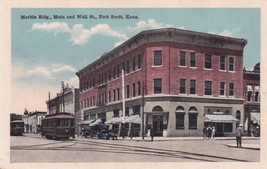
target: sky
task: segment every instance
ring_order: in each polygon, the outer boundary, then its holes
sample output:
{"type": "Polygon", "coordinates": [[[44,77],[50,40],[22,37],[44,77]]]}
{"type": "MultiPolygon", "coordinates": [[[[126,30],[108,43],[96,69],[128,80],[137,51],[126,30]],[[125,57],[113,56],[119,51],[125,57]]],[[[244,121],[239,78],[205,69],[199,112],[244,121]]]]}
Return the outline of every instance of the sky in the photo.
{"type": "Polygon", "coordinates": [[[246,39],[248,42],[244,49],[244,67],[249,70],[253,69],[254,65],[260,61],[260,9],[256,8],[174,8],[164,8],[160,9],[150,8],[129,8],[125,9],[103,8],[79,8],[75,9],[43,8],[42,9],[12,8],[11,24],[12,28],[11,33],[11,47],[12,91],[11,101],[12,105],[10,113],[15,113],[22,114],[25,108],[29,111],[47,111],[46,102],[49,92],[52,99],[61,89],[61,82],[77,88],[79,83],[78,78],[75,73],[83,68],[98,58],[106,52],[110,51],[120,44],[143,30],[155,29],[169,27],[188,30],[246,39]],[[127,19],[126,15],[137,16],[131,19],[127,19]],[[112,14],[114,16],[122,16],[122,18],[111,18],[112,14]],[[85,18],[78,18],[78,15],[88,16],[85,18]],[[28,19],[22,19],[23,15],[28,17],[28,19]],[[54,15],[62,16],[55,19],[54,15]]]}

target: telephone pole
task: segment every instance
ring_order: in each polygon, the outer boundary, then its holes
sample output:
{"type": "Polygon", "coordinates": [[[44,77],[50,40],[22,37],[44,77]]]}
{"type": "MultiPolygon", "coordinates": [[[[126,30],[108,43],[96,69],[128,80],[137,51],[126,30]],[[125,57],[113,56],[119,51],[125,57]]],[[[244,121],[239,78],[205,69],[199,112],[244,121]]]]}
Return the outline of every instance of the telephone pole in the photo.
{"type": "Polygon", "coordinates": [[[65,89],[64,82],[61,82],[62,88],[63,93],[62,91],[62,96],[63,108],[63,112],[65,112],[65,108],[64,97],[64,91],[65,89]]]}

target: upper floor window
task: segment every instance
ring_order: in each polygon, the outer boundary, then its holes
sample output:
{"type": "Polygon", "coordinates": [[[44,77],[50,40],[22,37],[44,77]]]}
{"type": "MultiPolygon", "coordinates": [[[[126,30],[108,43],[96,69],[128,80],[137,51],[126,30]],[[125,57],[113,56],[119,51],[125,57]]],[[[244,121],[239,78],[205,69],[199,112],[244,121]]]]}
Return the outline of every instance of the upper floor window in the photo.
{"type": "Polygon", "coordinates": [[[229,57],[229,71],[234,71],[234,65],[235,67],[234,62],[234,57],[229,57]]]}
{"type": "Polygon", "coordinates": [[[180,92],[181,94],[185,94],[186,90],[185,92],[185,87],[186,83],[185,85],[186,81],[185,79],[180,79],[180,92]]]}
{"type": "Polygon", "coordinates": [[[220,95],[225,95],[225,82],[220,82],[220,95]]]}
{"type": "Polygon", "coordinates": [[[181,66],[185,66],[185,61],[186,63],[185,59],[186,61],[186,52],[184,51],[180,51],[180,61],[179,65],[181,66]]]}
{"type": "Polygon", "coordinates": [[[220,56],[220,70],[225,70],[225,58],[227,57],[223,56],[220,56]]]}
{"type": "Polygon", "coordinates": [[[116,77],[116,67],[113,67],[113,79],[117,78],[116,77]]]}
{"type": "Polygon", "coordinates": [[[114,88],[113,93],[113,100],[115,103],[116,99],[116,90],[114,88]]]}
{"type": "Polygon", "coordinates": [[[120,100],[120,90],[121,89],[117,88],[117,100],[120,100]]]}
{"type": "Polygon", "coordinates": [[[190,80],[190,94],[196,94],[196,80],[190,80]]]}
{"type": "Polygon", "coordinates": [[[209,54],[205,54],[205,68],[210,69],[212,69],[212,56],[209,54]]]}
{"type": "Polygon", "coordinates": [[[137,82],[138,90],[138,96],[142,95],[141,94],[141,82],[139,81],[137,82]]]}
{"type": "Polygon", "coordinates": [[[111,91],[108,92],[108,96],[109,100],[108,98],[109,102],[111,102],[111,96],[112,98],[111,93],[111,91]]]}
{"type": "Polygon", "coordinates": [[[136,95],[136,90],[135,83],[133,83],[132,86],[132,90],[133,94],[132,92],[132,97],[135,97],[136,95]]]}
{"type": "Polygon", "coordinates": [[[136,57],[133,57],[132,68],[134,72],[136,68],[136,57]]]}
{"type": "Polygon", "coordinates": [[[108,79],[110,82],[111,78],[111,70],[109,69],[108,79]]]}
{"type": "Polygon", "coordinates": [[[120,77],[120,73],[121,69],[120,71],[120,65],[117,65],[117,77],[120,77]]]}
{"type": "Polygon", "coordinates": [[[137,58],[137,66],[139,70],[141,67],[141,55],[139,54],[137,58]]]}
{"type": "Polygon", "coordinates": [[[260,97],[259,94],[259,90],[260,92],[259,86],[255,86],[255,93],[254,100],[255,102],[259,102],[260,99],[258,98],[260,97]]]}
{"type": "Polygon", "coordinates": [[[126,69],[127,75],[130,71],[130,64],[128,59],[126,62],[126,69]]]}
{"type": "Polygon", "coordinates": [[[130,86],[128,84],[126,87],[126,98],[129,98],[130,96],[130,86]]]}
{"type": "Polygon", "coordinates": [[[205,95],[212,95],[212,81],[205,81],[205,95]]]}
{"type": "Polygon", "coordinates": [[[190,67],[196,67],[196,62],[195,53],[194,52],[190,52],[190,67]]]}
{"type": "Polygon", "coordinates": [[[124,70],[124,75],[126,73],[125,70],[125,62],[122,62],[122,70],[124,70]]]}
{"type": "Polygon", "coordinates": [[[162,79],[160,78],[156,79],[154,79],[154,92],[155,94],[160,93],[162,93],[162,79]]]}
{"type": "Polygon", "coordinates": [[[234,83],[229,83],[229,96],[234,96],[234,94],[235,88],[234,83]]]}
{"type": "Polygon", "coordinates": [[[252,101],[253,91],[252,86],[251,85],[247,85],[247,101],[252,101]]]}
{"type": "Polygon", "coordinates": [[[158,66],[162,65],[162,51],[160,50],[156,50],[158,51],[154,51],[154,66],[158,66]]]}

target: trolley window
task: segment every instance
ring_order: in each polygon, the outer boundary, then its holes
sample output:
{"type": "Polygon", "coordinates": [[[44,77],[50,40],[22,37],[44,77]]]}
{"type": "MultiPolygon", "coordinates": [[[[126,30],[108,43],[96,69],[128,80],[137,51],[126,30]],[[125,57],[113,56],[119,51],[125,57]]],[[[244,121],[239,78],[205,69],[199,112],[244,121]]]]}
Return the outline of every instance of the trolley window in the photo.
{"type": "Polygon", "coordinates": [[[68,119],[61,119],[61,126],[64,127],[68,127],[69,123],[68,124],[68,119]]]}

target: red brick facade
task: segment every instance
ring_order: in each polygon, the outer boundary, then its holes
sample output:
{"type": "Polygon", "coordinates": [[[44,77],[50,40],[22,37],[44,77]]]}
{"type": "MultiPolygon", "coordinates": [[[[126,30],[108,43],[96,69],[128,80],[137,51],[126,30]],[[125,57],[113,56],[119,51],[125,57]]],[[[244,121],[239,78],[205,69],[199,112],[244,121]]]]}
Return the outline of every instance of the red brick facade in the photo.
{"type": "MultiPolygon", "coordinates": [[[[230,114],[235,117],[235,112],[239,111],[243,112],[242,108],[243,102],[243,48],[246,44],[245,40],[175,29],[161,29],[157,30],[145,31],[138,34],[110,52],[106,54],[77,73],[80,80],[80,96],[81,108],[86,116],[99,113],[106,113],[108,118],[112,117],[112,110],[117,109],[121,109],[122,95],[121,68],[125,70],[125,86],[126,106],[131,107],[137,105],[141,106],[140,114],[143,111],[148,113],[145,117],[145,121],[150,119],[149,111],[153,113],[153,107],[158,106],[162,107],[164,112],[168,112],[167,115],[163,115],[163,119],[168,118],[167,126],[163,127],[165,131],[165,136],[172,136],[201,135],[204,122],[203,115],[205,115],[205,110],[209,107],[228,108],[230,103],[230,114]],[[183,132],[179,131],[174,127],[176,122],[170,118],[177,118],[175,111],[179,105],[185,107],[185,126],[188,125],[188,108],[193,106],[198,110],[197,127],[194,131],[189,131],[191,128],[185,127],[183,132]],[[211,92],[211,94],[205,94],[205,81],[209,81],[206,86],[210,84],[211,88],[207,87],[206,92],[211,92]],[[143,87],[145,90],[145,95],[143,99],[146,104],[142,107],[142,99],[143,87]],[[205,68],[205,63],[212,66],[210,68],[205,68]],[[220,85],[222,81],[224,85],[223,89],[220,85]],[[220,70],[221,65],[226,70],[220,70]],[[154,51],[158,51],[154,57],[154,51]],[[156,61],[159,65],[153,65],[156,61]],[[128,61],[129,63],[129,73],[128,70],[128,61]],[[154,90],[158,91],[156,94],[154,90]]],[[[166,123],[159,120],[159,124],[166,123]]],[[[147,131],[150,126],[145,126],[147,131]]]]}

